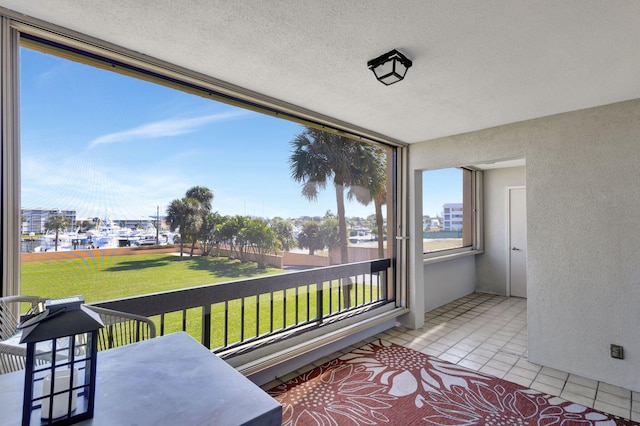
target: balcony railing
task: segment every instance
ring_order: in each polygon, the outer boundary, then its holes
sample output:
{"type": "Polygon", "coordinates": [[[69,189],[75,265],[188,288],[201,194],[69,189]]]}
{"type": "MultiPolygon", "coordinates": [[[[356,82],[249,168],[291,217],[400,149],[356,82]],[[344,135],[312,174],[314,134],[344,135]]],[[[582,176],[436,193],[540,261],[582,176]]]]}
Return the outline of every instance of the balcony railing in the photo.
{"type": "Polygon", "coordinates": [[[186,331],[208,348],[224,357],[232,356],[249,349],[364,312],[395,300],[395,289],[390,277],[391,259],[375,260],[240,280],[95,303],[96,306],[127,312],[152,318],[160,335],[178,331],[186,331]]]}

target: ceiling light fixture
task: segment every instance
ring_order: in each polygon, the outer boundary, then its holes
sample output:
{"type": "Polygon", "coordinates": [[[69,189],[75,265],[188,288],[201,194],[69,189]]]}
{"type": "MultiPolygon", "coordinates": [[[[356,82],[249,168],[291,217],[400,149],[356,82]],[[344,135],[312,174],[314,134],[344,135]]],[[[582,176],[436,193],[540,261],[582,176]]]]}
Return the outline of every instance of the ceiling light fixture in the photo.
{"type": "Polygon", "coordinates": [[[372,70],[378,80],[387,86],[398,82],[404,79],[407,71],[412,65],[412,61],[397,50],[395,49],[367,62],[368,67],[372,70]]]}

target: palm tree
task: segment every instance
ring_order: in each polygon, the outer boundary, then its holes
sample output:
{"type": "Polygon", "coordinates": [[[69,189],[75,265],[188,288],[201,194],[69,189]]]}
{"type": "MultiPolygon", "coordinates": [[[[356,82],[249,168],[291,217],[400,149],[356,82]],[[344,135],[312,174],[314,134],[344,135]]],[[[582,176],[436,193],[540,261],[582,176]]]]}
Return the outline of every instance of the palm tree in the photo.
{"type": "Polygon", "coordinates": [[[53,215],[55,216],[50,216],[47,220],[44,225],[46,231],[55,231],[55,250],[57,253],[58,243],[59,231],[66,229],[70,225],[71,221],[70,218],[60,215],[53,215]]]}
{"type": "Polygon", "coordinates": [[[293,247],[295,243],[295,239],[293,236],[293,226],[291,220],[285,219],[279,217],[275,217],[269,221],[270,228],[274,230],[278,244],[277,250],[278,249],[285,251],[289,251],[293,247]]]}
{"type": "Polygon", "coordinates": [[[214,198],[214,194],[209,188],[200,186],[195,186],[186,191],[186,197],[195,199],[199,201],[201,205],[202,210],[206,212],[210,212],[212,208],[212,202],[214,198]]]}
{"type": "Polygon", "coordinates": [[[193,198],[183,197],[185,198],[173,200],[168,206],[167,211],[166,221],[172,232],[179,228],[180,236],[180,260],[183,260],[183,249],[185,240],[190,236],[195,238],[195,235],[200,228],[202,223],[202,217],[199,212],[200,206],[200,202],[193,198]]]}
{"type": "Polygon", "coordinates": [[[297,235],[298,247],[302,249],[309,248],[309,255],[314,255],[315,251],[324,249],[325,245],[325,242],[322,234],[320,233],[319,224],[315,222],[310,221],[305,223],[302,227],[301,232],[297,235]]]}
{"type": "Polygon", "coordinates": [[[200,221],[202,228],[192,234],[192,240],[190,256],[193,256],[195,245],[198,239],[202,239],[206,238],[205,233],[207,232],[206,227],[207,222],[206,217],[211,212],[214,195],[209,188],[200,186],[194,186],[186,191],[185,197],[196,200],[199,202],[198,211],[201,217],[201,221],[200,221]]]}
{"type": "MultiPolygon", "coordinates": [[[[339,229],[339,243],[341,258],[341,263],[348,263],[348,253],[347,230],[344,199],[345,187],[360,186],[366,186],[364,170],[360,168],[360,162],[369,156],[372,146],[335,134],[312,128],[306,127],[304,131],[296,136],[291,143],[293,151],[290,157],[291,176],[295,180],[302,183],[302,193],[308,200],[316,201],[319,190],[326,188],[327,180],[332,179],[335,188],[339,229]]],[[[345,306],[350,307],[350,284],[345,282],[345,306]]]]}
{"type": "Polygon", "coordinates": [[[365,186],[352,188],[349,195],[353,195],[361,204],[367,205],[372,201],[374,202],[378,245],[378,258],[385,258],[384,249],[382,205],[386,204],[387,191],[386,188],[386,175],[387,171],[386,162],[386,152],[381,148],[372,146],[372,148],[362,160],[360,164],[364,172],[365,180],[365,186]]]}

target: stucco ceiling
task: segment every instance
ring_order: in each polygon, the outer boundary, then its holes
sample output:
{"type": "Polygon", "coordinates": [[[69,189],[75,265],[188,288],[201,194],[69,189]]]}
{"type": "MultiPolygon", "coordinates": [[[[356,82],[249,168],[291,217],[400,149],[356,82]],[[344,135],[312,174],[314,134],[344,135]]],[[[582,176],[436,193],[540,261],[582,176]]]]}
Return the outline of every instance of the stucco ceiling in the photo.
{"type": "Polygon", "coordinates": [[[237,0],[94,0],[90,2],[75,0],[0,0],[1,6],[146,54],[384,135],[408,143],[472,131],[508,123],[640,97],[640,1],[603,0],[497,0],[493,1],[423,0],[237,0]],[[367,61],[396,47],[414,61],[404,81],[388,87],[376,81],[366,65],[367,61]]]}

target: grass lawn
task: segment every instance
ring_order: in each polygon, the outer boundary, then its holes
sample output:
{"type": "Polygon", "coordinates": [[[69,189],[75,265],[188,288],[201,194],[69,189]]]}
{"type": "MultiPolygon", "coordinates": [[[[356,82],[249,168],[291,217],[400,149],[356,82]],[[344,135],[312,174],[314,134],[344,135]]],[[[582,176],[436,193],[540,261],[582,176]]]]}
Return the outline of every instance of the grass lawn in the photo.
{"type": "Polygon", "coordinates": [[[21,271],[21,293],[27,295],[36,295],[53,298],[82,295],[88,303],[136,295],[152,293],[240,279],[282,273],[281,269],[271,268],[264,270],[258,270],[255,263],[242,264],[238,261],[230,261],[226,258],[198,257],[189,258],[187,255],[181,262],[178,256],[166,254],[145,254],[139,255],[85,257],[72,259],[22,263],[21,271]]]}
{"type": "MultiPolygon", "coordinates": [[[[21,294],[57,298],[81,294],[87,302],[97,302],[130,296],[139,295],[281,273],[281,269],[271,268],[259,271],[255,263],[242,263],[224,258],[201,257],[185,258],[181,262],[178,256],[163,254],[85,257],[68,259],[28,262],[21,264],[21,294]]],[[[244,314],[241,300],[230,301],[226,307],[224,303],[211,306],[211,347],[216,348],[241,340],[244,325],[244,338],[258,335],[314,317],[316,310],[316,286],[298,288],[286,291],[286,305],[284,291],[261,295],[259,309],[256,297],[244,299],[244,314]],[[227,340],[223,337],[227,329],[227,340]]],[[[186,331],[199,341],[201,331],[201,309],[195,308],[187,310],[186,331]]],[[[332,303],[333,311],[338,310],[336,280],[333,287],[329,290],[329,283],[324,283],[323,310],[328,312],[332,303]]],[[[164,323],[164,334],[182,330],[182,312],[165,314],[164,323]]],[[[371,287],[360,283],[358,293],[358,302],[363,303],[365,289],[368,297],[371,287]]],[[[159,335],[160,333],[160,317],[154,317],[159,335]]]]}

